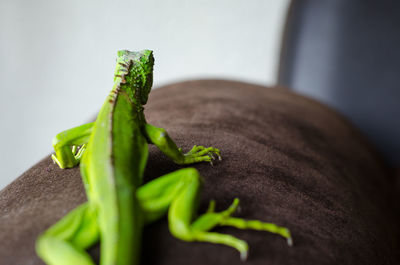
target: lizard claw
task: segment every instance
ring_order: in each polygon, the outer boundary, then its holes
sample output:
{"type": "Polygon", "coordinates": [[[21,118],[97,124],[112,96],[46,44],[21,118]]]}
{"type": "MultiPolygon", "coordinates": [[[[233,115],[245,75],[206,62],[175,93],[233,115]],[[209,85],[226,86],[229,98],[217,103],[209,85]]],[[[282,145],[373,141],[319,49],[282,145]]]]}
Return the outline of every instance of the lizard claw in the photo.
{"type": "Polygon", "coordinates": [[[86,144],[83,144],[79,149],[74,156],[77,161],[80,161],[84,152],[85,152],[86,148],[86,144]]]}
{"type": "Polygon", "coordinates": [[[248,252],[246,251],[242,251],[244,252],[240,252],[240,258],[242,262],[245,262],[247,260],[248,256],[248,252]]]}
{"type": "Polygon", "coordinates": [[[57,159],[55,155],[53,154],[52,153],[51,157],[53,164],[56,164],[57,163],[57,159]]]}

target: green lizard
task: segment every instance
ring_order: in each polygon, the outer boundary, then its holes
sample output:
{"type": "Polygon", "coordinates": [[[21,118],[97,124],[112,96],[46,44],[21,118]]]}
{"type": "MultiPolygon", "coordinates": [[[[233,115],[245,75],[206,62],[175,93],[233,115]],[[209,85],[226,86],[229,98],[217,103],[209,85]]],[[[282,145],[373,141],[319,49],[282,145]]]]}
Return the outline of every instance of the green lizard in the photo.
{"type": "Polygon", "coordinates": [[[253,220],[248,221],[231,216],[238,206],[239,200],[235,198],[232,205],[226,211],[214,212],[215,202],[211,201],[207,212],[195,219],[196,203],[199,199],[202,181],[198,171],[193,168],[183,168],[142,185],[142,179],[148,155],[148,144],[154,144],[167,156],[177,163],[182,165],[200,162],[212,162],[215,156],[220,158],[220,151],[212,147],[195,146],[185,155],[176,145],[164,129],[147,124],[143,111],[152,85],[154,60],[152,51],[131,52],[123,50],[118,52],[113,88],[102,107],[95,122],[76,127],[60,133],[52,140],[55,152],[52,156],[53,161],[63,168],[71,168],[80,163],[80,169],[88,201],[73,210],[41,235],[36,242],[37,254],[48,264],[95,264],[85,250],[100,240],[101,244],[100,264],[138,264],[141,242],[141,234],[143,226],[160,218],[168,213],[169,230],[175,237],[187,241],[199,241],[223,244],[238,249],[243,260],[247,257],[248,247],[246,242],[229,235],[209,231],[217,225],[231,226],[243,229],[253,229],[272,232],[287,238],[289,245],[292,239],[288,229],[271,224],[253,220]]]}

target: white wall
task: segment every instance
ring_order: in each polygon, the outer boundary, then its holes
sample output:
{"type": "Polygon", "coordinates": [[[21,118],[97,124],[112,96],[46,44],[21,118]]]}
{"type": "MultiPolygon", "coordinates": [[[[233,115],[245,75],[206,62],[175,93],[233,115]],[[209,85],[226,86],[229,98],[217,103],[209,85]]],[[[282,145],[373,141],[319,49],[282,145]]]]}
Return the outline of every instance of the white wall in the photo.
{"type": "Polygon", "coordinates": [[[227,78],[268,85],[275,83],[281,36],[288,0],[223,0],[185,1],[173,0],[111,1],[79,0],[63,1],[39,0],[33,1],[13,0],[0,0],[0,119],[1,123],[0,138],[0,189],[6,185],[51,151],[51,139],[57,132],[85,122],[96,113],[111,87],[116,53],[118,49],[140,50],[145,48],[154,50],[156,63],[153,83],[157,86],[183,79],[200,78],[227,78]]]}

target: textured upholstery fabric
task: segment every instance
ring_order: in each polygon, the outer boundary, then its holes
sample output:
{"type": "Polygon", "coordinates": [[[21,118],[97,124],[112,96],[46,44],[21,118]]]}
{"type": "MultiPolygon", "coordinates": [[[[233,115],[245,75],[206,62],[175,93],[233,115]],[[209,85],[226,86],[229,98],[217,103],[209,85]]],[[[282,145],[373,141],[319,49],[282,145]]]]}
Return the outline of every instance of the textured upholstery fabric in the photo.
{"type": "MultiPolygon", "coordinates": [[[[274,222],[289,227],[293,233],[294,247],[288,247],[284,238],[268,233],[253,231],[242,231],[227,227],[216,228],[218,232],[232,234],[248,241],[250,250],[247,264],[399,264],[396,220],[391,202],[393,181],[386,167],[369,144],[345,119],[328,108],[314,101],[279,88],[269,88],[244,83],[225,81],[194,81],[175,84],[152,91],[145,111],[148,122],[165,129],[183,150],[188,150],[195,144],[219,147],[222,152],[223,160],[214,164],[195,164],[205,181],[199,211],[204,211],[210,199],[217,199],[217,210],[225,209],[235,197],[241,198],[241,206],[237,216],[274,222]]],[[[42,264],[34,253],[34,243],[37,235],[86,199],[78,169],[60,170],[47,156],[0,192],[0,264],[42,264]]],[[[186,243],[173,238],[168,231],[166,217],[144,229],[142,264],[242,264],[236,251],[224,246],[205,243],[186,243]]],[[[179,168],[152,146],[146,171],[146,179],[150,180],[179,168]]],[[[98,245],[90,251],[98,260],[98,245]]]]}

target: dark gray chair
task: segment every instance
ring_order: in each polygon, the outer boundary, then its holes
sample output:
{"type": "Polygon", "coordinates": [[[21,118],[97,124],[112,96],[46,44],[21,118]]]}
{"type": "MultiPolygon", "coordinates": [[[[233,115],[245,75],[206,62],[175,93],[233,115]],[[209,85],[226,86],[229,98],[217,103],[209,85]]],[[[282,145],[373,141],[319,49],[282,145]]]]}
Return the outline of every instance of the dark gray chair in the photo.
{"type": "Polygon", "coordinates": [[[378,0],[294,0],[290,7],[285,29],[281,56],[278,83],[299,92],[315,98],[331,106],[346,116],[362,130],[373,142],[390,163],[398,166],[400,162],[400,13],[400,1],[378,0]]]}

